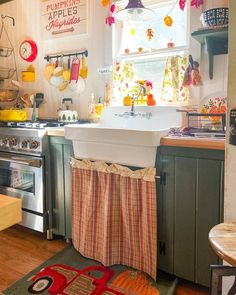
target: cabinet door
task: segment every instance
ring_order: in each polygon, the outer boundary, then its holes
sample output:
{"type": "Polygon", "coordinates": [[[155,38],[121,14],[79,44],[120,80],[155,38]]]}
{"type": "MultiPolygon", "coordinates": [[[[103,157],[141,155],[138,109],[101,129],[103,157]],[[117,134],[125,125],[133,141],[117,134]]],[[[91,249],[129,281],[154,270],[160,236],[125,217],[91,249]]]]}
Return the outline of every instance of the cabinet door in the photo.
{"type": "Polygon", "coordinates": [[[63,145],[55,142],[50,144],[51,167],[51,184],[53,204],[53,233],[60,235],[65,236],[66,231],[65,226],[65,212],[64,189],[64,168],[63,149],[63,145]]]}
{"type": "Polygon", "coordinates": [[[157,189],[158,219],[158,259],[157,264],[159,269],[168,273],[173,274],[174,270],[173,258],[174,256],[174,238],[173,234],[174,226],[174,157],[170,156],[161,155],[159,158],[157,168],[157,172],[161,177],[160,181],[157,182],[157,189]]]}
{"type": "Polygon", "coordinates": [[[195,263],[195,203],[196,181],[196,160],[192,158],[179,157],[175,157],[175,182],[174,217],[175,230],[174,233],[174,274],[182,278],[192,281],[194,281],[195,269],[194,267],[195,263]]]}
{"type": "Polygon", "coordinates": [[[50,140],[51,171],[51,181],[53,205],[53,231],[55,234],[64,236],[66,238],[71,238],[71,197],[72,195],[71,174],[70,157],[73,156],[73,149],[71,141],[66,140],[60,137],[51,137],[50,140]]]}
{"type": "Polygon", "coordinates": [[[71,209],[72,203],[71,205],[72,197],[72,181],[71,170],[70,159],[73,155],[73,147],[71,143],[64,145],[64,180],[65,200],[65,224],[66,222],[65,229],[66,230],[65,237],[68,238],[72,238],[71,225],[72,227],[71,218],[72,207],[71,209]]]}
{"type": "Polygon", "coordinates": [[[223,196],[223,176],[224,166],[222,161],[215,160],[199,159],[197,162],[197,180],[196,203],[196,271],[195,282],[202,285],[208,286],[210,281],[210,272],[209,268],[210,264],[218,264],[218,259],[217,257],[211,248],[208,239],[208,234],[211,228],[220,222],[221,218],[221,212],[223,196]]]}

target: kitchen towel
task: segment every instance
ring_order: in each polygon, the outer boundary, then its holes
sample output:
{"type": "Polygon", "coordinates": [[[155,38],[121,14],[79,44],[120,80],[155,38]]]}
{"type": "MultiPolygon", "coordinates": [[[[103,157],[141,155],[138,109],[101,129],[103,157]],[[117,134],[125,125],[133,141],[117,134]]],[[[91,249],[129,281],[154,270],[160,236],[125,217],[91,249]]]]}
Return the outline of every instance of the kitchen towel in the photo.
{"type": "Polygon", "coordinates": [[[106,266],[110,265],[119,264],[126,265],[145,272],[149,274],[152,278],[156,279],[157,259],[157,217],[156,194],[155,178],[156,168],[146,168],[133,171],[126,167],[115,164],[109,165],[101,161],[92,162],[87,160],[81,160],[72,159],[72,191],[73,195],[72,206],[72,238],[74,247],[83,255],[89,258],[99,261],[106,266]]]}

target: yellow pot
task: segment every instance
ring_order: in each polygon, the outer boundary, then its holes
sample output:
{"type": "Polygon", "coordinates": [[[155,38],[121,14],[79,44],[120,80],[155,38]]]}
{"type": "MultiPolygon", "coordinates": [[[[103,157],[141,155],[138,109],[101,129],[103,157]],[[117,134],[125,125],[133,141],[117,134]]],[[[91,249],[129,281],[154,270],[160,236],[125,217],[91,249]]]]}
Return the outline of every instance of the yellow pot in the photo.
{"type": "Polygon", "coordinates": [[[27,71],[22,71],[22,81],[25,82],[34,82],[35,80],[35,72],[27,71]]]}
{"type": "Polygon", "coordinates": [[[6,122],[17,121],[26,121],[27,119],[27,115],[25,110],[0,110],[0,121],[6,122]]]}

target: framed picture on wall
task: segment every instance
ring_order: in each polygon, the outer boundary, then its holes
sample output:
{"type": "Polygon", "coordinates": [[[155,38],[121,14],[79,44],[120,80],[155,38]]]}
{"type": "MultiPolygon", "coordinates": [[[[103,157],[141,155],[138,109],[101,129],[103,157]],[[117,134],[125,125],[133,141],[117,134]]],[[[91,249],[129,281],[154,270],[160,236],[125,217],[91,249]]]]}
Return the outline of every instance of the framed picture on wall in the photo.
{"type": "Polygon", "coordinates": [[[41,8],[42,28],[44,35],[44,39],[50,39],[70,36],[75,35],[82,35],[88,33],[88,0],[68,0],[64,1],[58,0],[41,0],[41,8]]]}

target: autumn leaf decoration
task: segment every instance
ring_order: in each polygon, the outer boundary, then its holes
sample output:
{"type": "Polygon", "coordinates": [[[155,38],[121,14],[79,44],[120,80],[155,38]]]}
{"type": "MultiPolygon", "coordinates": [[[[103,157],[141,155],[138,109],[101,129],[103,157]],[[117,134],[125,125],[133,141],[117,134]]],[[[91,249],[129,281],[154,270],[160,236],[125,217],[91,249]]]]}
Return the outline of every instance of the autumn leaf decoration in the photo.
{"type": "MultiPolygon", "coordinates": [[[[191,0],[191,5],[190,3],[191,7],[199,8],[202,4],[203,5],[204,0],[191,0]]],[[[181,10],[185,10],[184,9],[186,5],[187,0],[179,0],[179,6],[181,10]]]]}
{"type": "Polygon", "coordinates": [[[109,5],[110,1],[111,0],[101,0],[101,3],[103,7],[105,7],[109,5]]]}
{"type": "Polygon", "coordinates": [[[113,15],[113,14],[115,10],[115,5],[114,3],[110,4],[110,0],[101,0],[101,4],[104,8],[105,7],[109,6],[108,14],[105,20],[106,25],[110,26],[115,23],[115,19],[113,15]]]}

